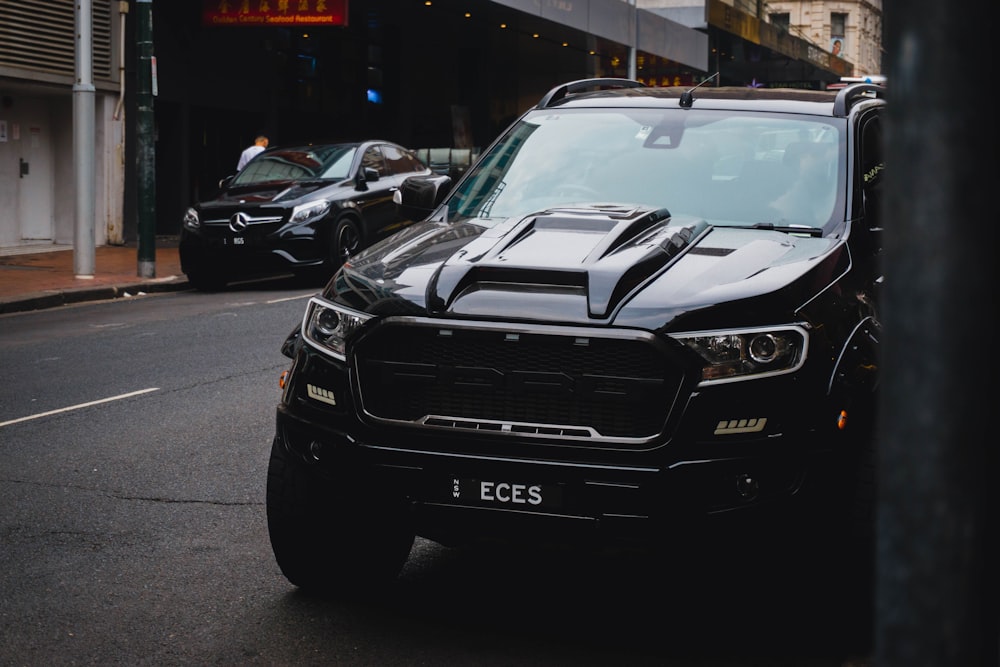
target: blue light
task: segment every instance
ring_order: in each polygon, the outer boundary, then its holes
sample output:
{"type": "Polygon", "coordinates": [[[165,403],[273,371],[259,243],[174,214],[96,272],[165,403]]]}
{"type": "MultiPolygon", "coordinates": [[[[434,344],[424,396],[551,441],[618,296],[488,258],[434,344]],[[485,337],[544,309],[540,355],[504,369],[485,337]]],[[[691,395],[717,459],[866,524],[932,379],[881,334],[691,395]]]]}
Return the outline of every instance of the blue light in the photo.
{"type": "Polygon", "coordinates": [[[378,90],[369,88],[367,91],[367,101],[374,104],[382,104],[382,93],[378,90]]]}

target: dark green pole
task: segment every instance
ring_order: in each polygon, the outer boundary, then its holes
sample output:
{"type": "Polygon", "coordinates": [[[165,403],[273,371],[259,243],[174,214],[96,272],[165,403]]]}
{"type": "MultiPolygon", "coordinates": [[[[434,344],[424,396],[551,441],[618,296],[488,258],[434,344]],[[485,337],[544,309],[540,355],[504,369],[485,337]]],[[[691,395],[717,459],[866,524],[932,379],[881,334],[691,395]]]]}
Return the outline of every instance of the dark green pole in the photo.
{"type": "Polygon", "coordinates": [[[136,128],[138,236],[138,277],[155,277],[155,179],[154,100],[155,89],[152,18],[152,0],[135,0],[137,9],[136,26],[138,64],[137,71],[137,115],[136,128]]]}

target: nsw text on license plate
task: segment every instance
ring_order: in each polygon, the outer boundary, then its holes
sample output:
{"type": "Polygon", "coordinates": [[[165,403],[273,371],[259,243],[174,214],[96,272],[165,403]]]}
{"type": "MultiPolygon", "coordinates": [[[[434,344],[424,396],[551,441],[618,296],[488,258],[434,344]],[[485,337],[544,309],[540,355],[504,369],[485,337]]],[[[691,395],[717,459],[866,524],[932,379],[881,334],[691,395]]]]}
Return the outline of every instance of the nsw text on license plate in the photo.
{"type": "Polygon", "coordinates": [[[563,503],[563,489],[560,485],[529,483],[517,481],[495,480],[484,480],[461,477],[450,477],[451,486],[450,493],[452,501],[468,504],[506,509],[529,510],[551,510],[560,508],[563,503]]]}

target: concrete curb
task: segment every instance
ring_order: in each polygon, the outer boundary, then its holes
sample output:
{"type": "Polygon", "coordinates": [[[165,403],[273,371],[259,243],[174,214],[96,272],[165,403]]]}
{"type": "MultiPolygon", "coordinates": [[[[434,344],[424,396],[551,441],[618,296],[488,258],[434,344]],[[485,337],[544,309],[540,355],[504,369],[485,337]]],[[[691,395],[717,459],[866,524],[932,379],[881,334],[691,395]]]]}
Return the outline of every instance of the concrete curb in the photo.
{"type": "Polygon", "coordinates": [[[144,294],[168,292],[191,289],[186,276],[172,276],[162,281],[156,281],[66,289],[64,290],[39,292],[27,294],[0,301],[0,314],[31,311],[91,301],[128,298],[144,294]]]}

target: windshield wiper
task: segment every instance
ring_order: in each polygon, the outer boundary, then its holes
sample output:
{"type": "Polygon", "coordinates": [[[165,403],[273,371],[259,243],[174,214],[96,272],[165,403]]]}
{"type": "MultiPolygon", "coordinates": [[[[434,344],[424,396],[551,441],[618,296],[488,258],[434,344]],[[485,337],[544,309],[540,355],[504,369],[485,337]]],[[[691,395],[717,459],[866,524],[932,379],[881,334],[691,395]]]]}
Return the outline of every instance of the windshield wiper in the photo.
{"type": "Polygon", "coordinates": [[[809,226],[789,225],[778,225],[768,222],[759,222],[745,228],[761,229],[794,234],[801,234],[813,237],[819,237],[823,235],[823,230],[819,228],[809,226]]]}
{"type": "Polygon", "coordinates": [[[316,177],[312,178],[304,179],[295,181],[295,185],[321,185],[336,179],[321,177],[316,177]]]}

